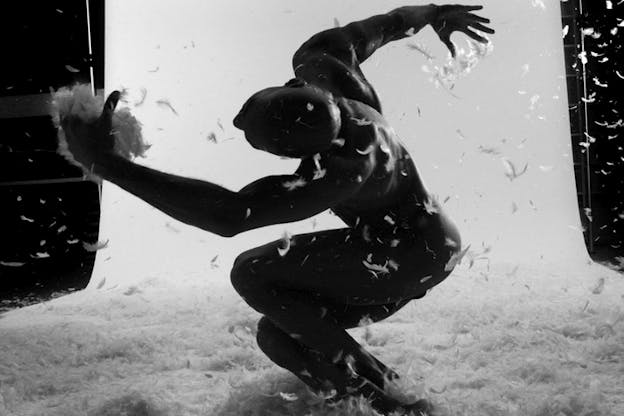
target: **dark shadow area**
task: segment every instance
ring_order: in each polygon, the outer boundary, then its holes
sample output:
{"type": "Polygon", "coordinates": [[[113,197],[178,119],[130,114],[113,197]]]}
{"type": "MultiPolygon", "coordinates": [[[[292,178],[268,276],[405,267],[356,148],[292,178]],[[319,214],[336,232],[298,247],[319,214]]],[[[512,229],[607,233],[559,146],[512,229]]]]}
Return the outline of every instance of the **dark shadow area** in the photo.
{"type": "Polygon", "coordinates": [[[618,258],[624,257],[624,147],[622,143],[624,132],[622,96],[621,92],[624,88],[624,79],[622,46],[624,42],[624,33],[619,26],[624,7],[620,2],[601,2],[577,0],[562,2],[563,31],[574,163],[580,213],[585,231],[586,244],[593,259],[602,263],[619,263],[618,258]]]}
{"type": "Polygon", "coordinates": [[[27,0],[13,6],[8,19],[0,30],[7,42],[3,53],[4,75],[0,81],[0,201],[2,208],[0,242],[0,311],[32,304],[84,288],[89,282],[95,257],[89,246],[97,242],[99,223],[99,185],[83,180],[81,170],[70,164],[57,154],[56,130],[49,115],[50,91],[66,85],[95,82],[96,89],[103,89],[104,0],[89,0],[90,19],[87,18],[87,3],[81,0],[42,2],[27,0]],[[92,24],[89,37],[88,20],[92,24]]]}
{"type": "Polygon", "coordinates": [[[0,218],[0,226],[4,231],[0,240],[0,310],[35,303],[66,292],[84,288],[89,282],[94,260],[94,253],[86,249],[97,241],[99,214],[99,191],[96,184],[82,181],[51,184],[29,185],[16,185],[3,188],[0,194],[0,203],[3,208],[3,214],[0,218]]]}

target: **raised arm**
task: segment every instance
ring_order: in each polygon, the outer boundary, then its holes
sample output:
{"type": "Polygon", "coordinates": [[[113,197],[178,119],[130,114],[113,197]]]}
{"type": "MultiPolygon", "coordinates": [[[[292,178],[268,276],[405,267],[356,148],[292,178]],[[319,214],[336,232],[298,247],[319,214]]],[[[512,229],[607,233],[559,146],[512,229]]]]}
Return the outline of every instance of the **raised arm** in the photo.
{"type": "Polygon", "coordinates": [[[492,29],[485,26],[490,21],[473,13],[483,6],[447,5],[439,6],[431,4],[420,6],[406,6],[395,9],[386,14],[378,15],[359,21],[350,23],[343,27],[328,29],[313,36],[296,51],[293,58],[293,66],[296,76],[310,82],[324,87],[337,94],[366,103],[381,111],[379,101],[374,91],[360,70],[359,65],[371,56],[376,50],[390,42],[416,34],[428,24],[432,26],[441,40],[449,49],[452,55],[455,56],[455,48],[450,38],[452,32],[459,31],[479,42],[488,41],[476,32],[495,33],[492,29]]]}
{"type": "Polygon", "coordinates": [[[328,29],[313,36],[301,46],[294,56],[293,63],[296,71],[298,65],[305,61],[308,55],[320,52],[328,54],[348,64],[361,63],[370,57],[376,50],[389,42],[401,39],[417,32],[435,19],[437,6],[430,5],[426,6],[411,6],[409,12],[406,7],[393,10],[386,14],[376,15],[363,20],[350,23],[345,26],[328,29]]]}
{"type": "Polygon", "coordinates": [[[350,23],[343,27],[333,28],[316,34],[301,46],[294,56],[293,63],[295,68],[309,53],[323,52],[338,58],[342,61],[362,63],[367,59],[379,48],[390,42],[402,39],[416,34],[429,23],[454,56],[455,51],[450,40],[450,35],[455,31],[460,31],[479,42],[488,42],[485,38],[478,34],[475,30],[491,34],[495,31],[483,25],[489,23],[489,19],[475,15],[472,11],[481,10],[483,6],[444,5],[440,6],[431,4],[422,6],[406,6],[395,9],[385,14],[377,15],[363,20],[350,23]]]}

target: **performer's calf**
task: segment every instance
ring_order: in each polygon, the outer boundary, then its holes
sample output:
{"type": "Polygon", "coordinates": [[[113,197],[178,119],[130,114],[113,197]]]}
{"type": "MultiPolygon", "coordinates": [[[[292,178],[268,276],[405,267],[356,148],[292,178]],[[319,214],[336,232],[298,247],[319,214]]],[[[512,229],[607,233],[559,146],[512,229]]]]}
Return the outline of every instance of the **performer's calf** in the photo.
{"type": "MultiPolygon", "coordinates": [[[[391,397],[381,388],[375,385],[365,378],[356,374],[347,366],[328,359],[324,355],[306,347],[274,325],[267,317],[263,317],[258,324],[257,342],[260,348],[271,360],[281,367],[290,371],[305,383],[314,391],[333,399],[338,399],[353,395],[362,395],[368,399],[373,407],[384,413],[396,411],[400,409],[421,409],[413,406],[422,405],[422,401],[409,405],[404,404],[391,397]]],[[[390,370],[389,374],[397,375],[390,370]]]]}
{"type": "Polygon", "coordinates": [[[233,269],[231,277],[233,286],[248,304],[257,311],[269,318],[274,325],[301,344],[311,349],[346,365],[351,365],[357,373],[365,377],[377,385],[383,387],[384,379],[383,370],[377,365],[377,361],[367,352],[347,333],[315,298],[312,294],[303,293],[268,285],[263,276],[254,274],[252,270],[238,262],[233,269]]]}

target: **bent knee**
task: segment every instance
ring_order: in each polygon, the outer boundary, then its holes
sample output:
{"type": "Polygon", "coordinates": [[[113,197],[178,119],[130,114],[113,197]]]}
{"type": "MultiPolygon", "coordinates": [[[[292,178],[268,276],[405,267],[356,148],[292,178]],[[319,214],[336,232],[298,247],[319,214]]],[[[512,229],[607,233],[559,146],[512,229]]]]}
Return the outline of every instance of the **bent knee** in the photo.
{"type": "Polygon", "coordinates": [[[258,322],[257,327],[257,331],[256,336],[258,344],[264,344],[275,337],[275,332],[276,334],[277,329],[273,323],[264,315],[258,322]]]}
{"type": "Polygon", "coordinates": [[[265,316],[264,316],[258,321],[257,326],[257,332],[258,334],[262,333],[266,333],[274,330],[275,329],[275,325],[270,321],[270,319],[265,316]]]}
{"type": "Polygon", "coordinates": [[[270,278],[271,276],[264,267],[269,259],[258,257],[250,250],[239,255],[234,262],[230,274],[231,283],[235,290],[247,301],[253,299],[265,297],[270,291],[271,286],[270,278]]]}
{"type": "Polygon", "coordinates": [[[230,279],[233,287],[240,293],[240,290],[244,290],[244,289],[249,283],[249,277],[254,274],[253,267],[254,259],[247,253],[249,252],[244,252],[237,257],[234,262],[232,268],[230,272],[230,279]]]}

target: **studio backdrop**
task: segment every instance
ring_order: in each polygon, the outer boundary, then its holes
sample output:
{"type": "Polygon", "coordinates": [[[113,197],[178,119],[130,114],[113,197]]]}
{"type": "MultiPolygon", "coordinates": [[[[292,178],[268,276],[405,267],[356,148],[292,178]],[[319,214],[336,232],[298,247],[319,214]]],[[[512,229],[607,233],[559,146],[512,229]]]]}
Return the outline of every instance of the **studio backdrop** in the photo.
{"type": "MultiPolygon", "coordinates": [[[[485,253],[491,262],[550,264],[587,261],[577,205],[569,127],[559,1],[513,0],[504,1],[485,0],[480,14],[491,19],[494,30],[488,50],[471,48],[463,34],[455,34],[453,40],[462,50],[453,67],[446,66],[448,53],[429,26],[414,37],[390,44],[376,52],[361,68],[380,96],[384,114],[409,149],[430,191],[436,195],[461,229],[464,246],[470,244],[473,254],[485,253]]],[[[152,145],[146,157],[136,162],[167,172],[211,181],[235,190],[264,175],[294,172],[297,160],[284,160],[252,149],[231,121],[250,94],[269,86],[281,85],[292,77],[291,57],[298,47],[316,32],[409,4],[401,1],[346,0],[290,1],[197,0],[146,2],[135,0],[110,0],[106,2],[106,91],[126,89],[126,104],[143,124],[144,136],[152,145]]],[[[98,254],[91,286],[125,284],[151,277],[183,281],[184,277],[201,275],[225,283],[228,269],[237,253],[280,237],[286,232],[297,233],[344,225],[328,212],[300,223],[268,227],[227,239],[181,224],[106,181],[103,186],[100,240],[108,243],[98,254]]]]}

